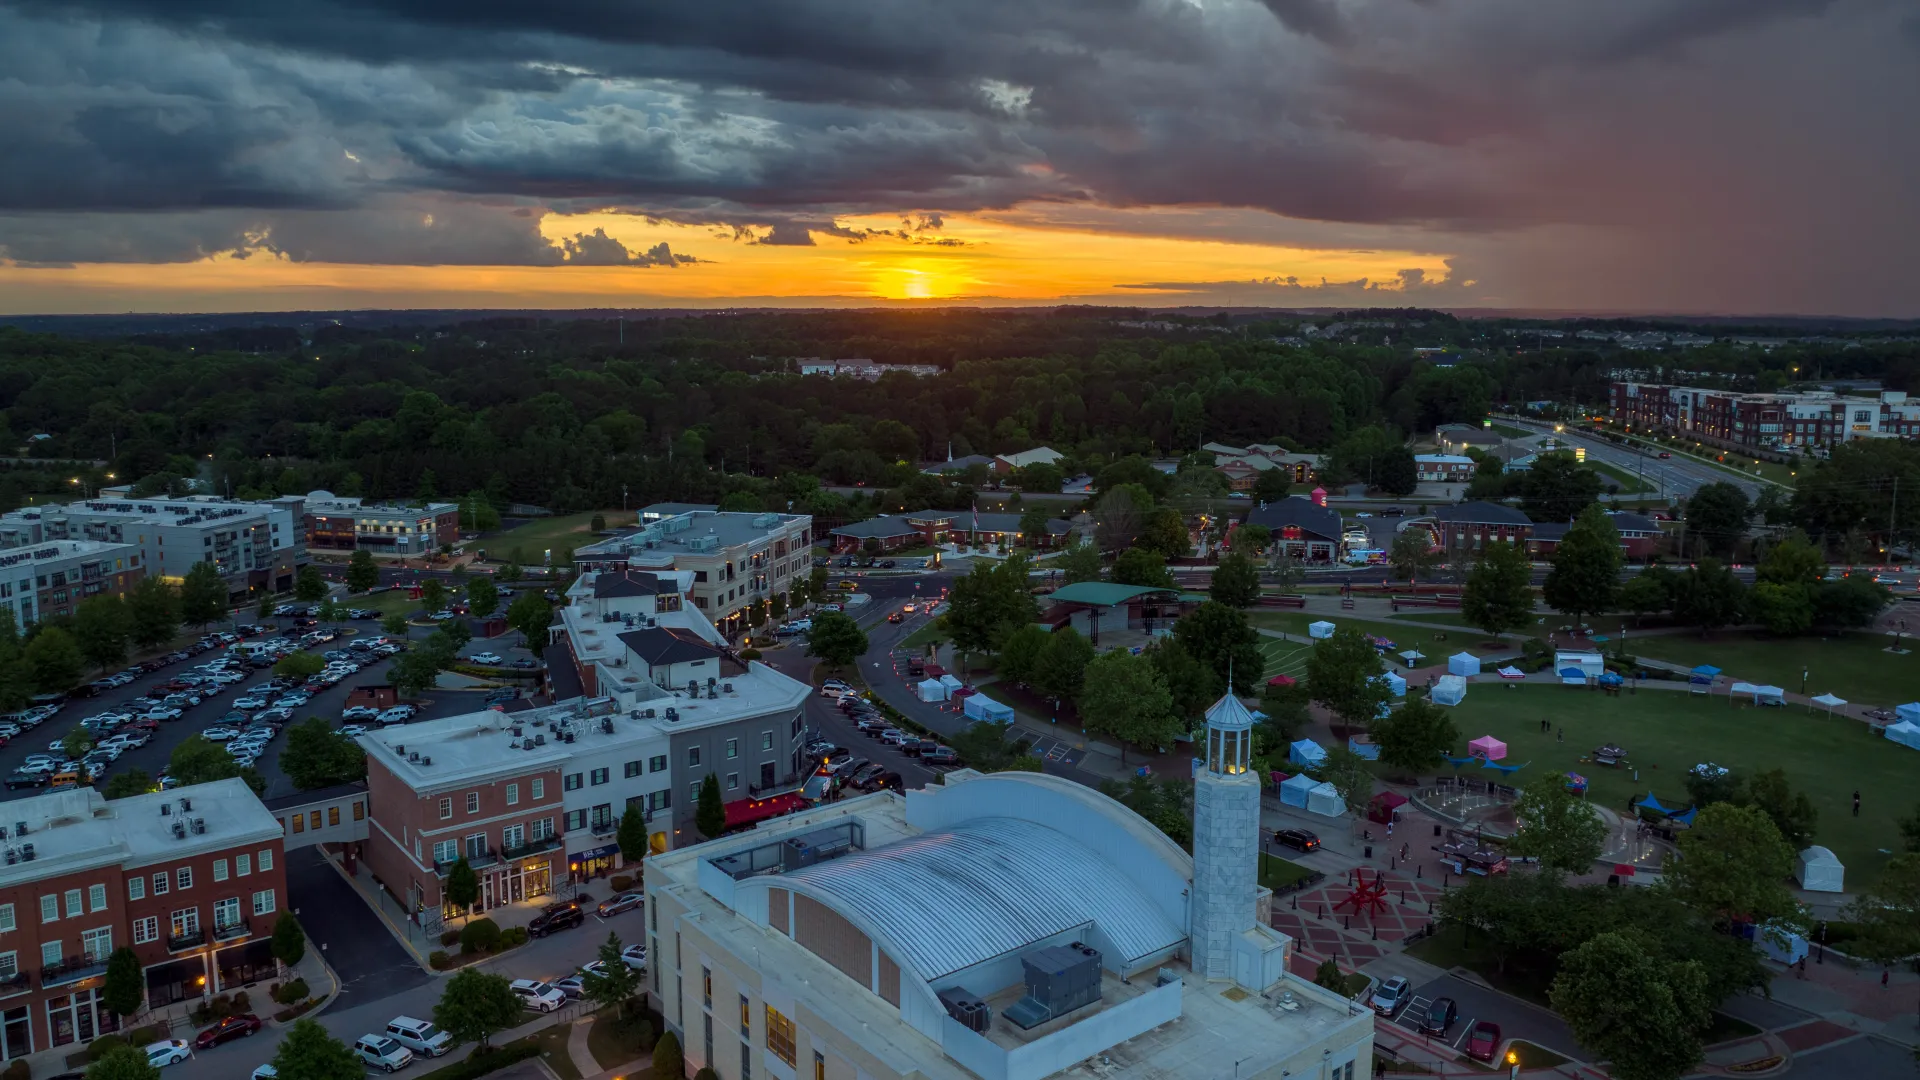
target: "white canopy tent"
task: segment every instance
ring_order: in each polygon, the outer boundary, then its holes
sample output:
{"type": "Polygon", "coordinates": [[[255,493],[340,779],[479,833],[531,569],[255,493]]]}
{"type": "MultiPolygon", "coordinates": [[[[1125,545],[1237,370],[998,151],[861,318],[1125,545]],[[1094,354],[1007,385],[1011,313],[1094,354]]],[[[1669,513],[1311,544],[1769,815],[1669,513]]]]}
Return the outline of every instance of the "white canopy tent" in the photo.
{"type": "Polygon", "coordinates": [[[1431,692],[1431,698],[1435,704],[1449,706],[1459,705],[1464,699],[1468,687],[1465,678],[1456,674],[1447,674],[1438,680],[1431,692]]]}
{"type": "Polygon", "coordinates": [[[1799,854],[1796,876],[1804,890],[1836,893],[1843,892],[1844,868],[1839,859],[1826,847],[1815,845],[1802,850],[1799,854]]]}
{"type": "Polygon", "coordinates": [[[1399,658],[1406,663],[1406,667],[1410,669],[1417,667],[1421,661],[1425,659],[1425,655],[1416,649],[1409,649],[1398,653],[1399,658]]]}
{"type": "Polygon", "coordinates": [[[1579,650],[1561,650],[1556,652],[1553,665],[1556,673],[1570,667],[1578,667],[1586,677],[1597,678],[1605,672],[1605,657],[1599,652],[1579,650]]]}
{"type": "Polygon", "coordinates": [[[921,701],[930,703],[947,701],[949,695],[948,688],[938,679],[929,678],[916,685],[916,693],[921,701]]]}
{"type": "Polygon", "coordinates": [[[1481,675],[1481,663],[1479,658],[1470,653],[1460,652],[1448,658],[1448,674],[1466,677],[1481,675]]]}
{"type": "Polygon", "coordinates": [[[1308,628],[1310,638],[1317,639],[1331,638],[1335,630],[1335,624],[1327,621],[1317,621],[1310,624],[1308,628]]]}
{"type": "Polygon", "coordinates": [[[1346,807],[1334,785],[1329,782],[1321,782],[1307,792],[1306,809],[1311,813],[1331,817],[1338,817],[1345,813],[1346,807]]]}
{"type": "Polygon", "coordinates": [[[940,682],[947,688],[950,697],[952,692],[963,688],[964,684],[960,679],[951,673],[945,673],[940,678],[940,682]]]}
{"type": "Polygon", "coordinates": [[[1813,697],[1810,702],[1809,709],[1813,705],[1820,705],[1830,714],[1834,708],[1843,707],[1847,704],[1846,700],[1829,693],[1813,697]]]}

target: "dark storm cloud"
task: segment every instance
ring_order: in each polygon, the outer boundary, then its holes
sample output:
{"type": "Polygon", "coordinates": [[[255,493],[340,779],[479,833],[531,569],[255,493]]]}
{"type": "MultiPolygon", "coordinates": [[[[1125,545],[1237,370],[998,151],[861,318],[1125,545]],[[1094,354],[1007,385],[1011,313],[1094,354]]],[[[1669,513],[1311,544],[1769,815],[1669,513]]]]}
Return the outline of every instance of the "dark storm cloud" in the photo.
{"type": "MultiPolygon", "coordinates": [[[[638,4],[627,0],[0,0],[0,212],[0,245],[52,262],[100,249],[246,250],[232,235],[268,233],[294,253],[338,250],[304,215],[363,219],[334,229],[378,255],[410,242],[423,262],[491,252],[518,262],[565,261],[566,250],[471,209],[506,200],[562,213],[597,208],[717,227],[763,244],[863,239],[836,220],[851,214],[969,212],[1048,202],[1096,207],[1223,206],[1331,223],[1398,226],[1434,237],[1427,250],[1458,250],[1461,237],[1614,229],[1604,252],[1563,251],[1562,277],[1578,282],[1582,264],[1716,266],[1690,247],[1709,237],[1730,278],[1783,266],[1827,292],[1894,297],[1915,235],[1920,153],[1908,132],[1920,87],[1914,16],[1905,0],[1340,0],[800,0],[638,4]],[[378,235],[397,205],[424,216],[444,202],[443,217],[481,214],[472,246],[419,227],[378,235]]],[[[1532,278],[1549,249],[1534,243],[1522,251],[1532,278]]],[[[1488,278],[1503,276],[1498,256],[1480,250],[1488,278]]]]}

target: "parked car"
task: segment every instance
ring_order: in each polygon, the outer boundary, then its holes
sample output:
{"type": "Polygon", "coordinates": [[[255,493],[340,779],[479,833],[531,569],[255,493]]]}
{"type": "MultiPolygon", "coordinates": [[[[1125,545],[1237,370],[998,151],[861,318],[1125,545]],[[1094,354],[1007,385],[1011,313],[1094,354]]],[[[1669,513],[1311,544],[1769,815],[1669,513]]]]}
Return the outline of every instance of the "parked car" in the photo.
{"type": "Polygon", "coordinates": [[[950,747],[940,746],[934,746],[921,751],[920,756],[923,764],[930,766],[958,766],[960,762],[959,753],[950,747]]]}
{"type": "Polygon", "coordinates": [[[415,1053],[433,1057],[444,1055],[455,1045],[451,1036],[428,1021],[405,1016],[397,1016],[387,1024],[386,1035],[415,1053]]]}
{"type": "Polygon", "coordinates": [[[540,937],[562,929],[581,926],[586,916],[578,903],[569,901],[549,905],[530,921],[527,927],[530,937],[540,937]]]}
{"type": "Polygon", "coordinates": [[[828,679],[823,682],[821,688],[821,696],[832,697],[852,692],[854,688],[839,679],[828,679]]]}
{"type": "Polygon", "coordinates": [[[1457,1020],[1458,1010],[1455,1001],[1448,997],[1438,997],[1430,1003],[1421,1021],[1421,1030],[1427,1034],[1443,1036],[1447,1035],[1450,1025],[1457,1020]]]}
{"type": "Polygon", "coordinates": [[[271,704],[269,700],[263,696],[249,695],[243,695],[232,702],[234,708],[246,710],[255,710],[267,708],[271,704]]]}
{"type": "Polygon", "coordinates": [[[903,747],[907,740],[913,737],[905,732],[890,728],[880,733],[879,738],[881,742],[899,747],[903,747]]]}
{"type": "Polygon", "coordinates": [[[194,1040],[194,1049],[205,1050],[231,1040],[250,1036],[263,1028],[263,1022],[254,1014],[237,1014],[222,1019],[196,1036],[194,1040]]]}
{"type": "Polygon", "coordinates": [[[1390,1017],[1411,998],[1411,985],[1407,977],[1395,976],[1380,984],[1371,998],[1369,1004],[1377,1014],[1390,1017]]]}
{"type": "Polygon", "coordinates": [[[367,1066],[391,1073],[403,1068],[413,1061],[413,1053],[396,1040],[384,1034],[376,1035],[368,1034],[357,1039],[353,1047],[353,1052],[367,1066]]]}
{"type": "Polygon", "coordinates": [[[1273,834],[1274,843],[1303,852],[1312,852],[1320,848],[1320,842],[1316,834],[1308,830],[1295,828],[1276,829],[1273,834]]]}
{"type": "Polygon", "coordinates": [[[343,710],[340,718],[344,721],[377,720],[381,713],[381,709],[371,706],[352,706],[343,710]]]}
{"type": "Polygon", "coordinates": [[[636,890],[616,895],[600,903],[595,910],[602,918],[640,907],[644,902],[644,893],[636,890]]]}
{"type": "Polygon", "coordinates": [[[147,1044],[143,1049],[151,1066],[160,1068],[186,1060],[193,1055],[191,1049],[183,1040],[172,1039],[147,1044]]]}
{"type": "Polygon", "coordinates": [[[621,956],[629,968],[640,971],[645,971],[647,964],[647,950],[645,945],[633,944],[622,949],[621,956]]]}
{"type": "Polygon", "coordinates": [[[497,665],[504,662],[504,658],[498,654],[490,652],[483,652],[470,655],[467,659],[473,663],[487,665],[497,665]]]}
{"type": "Polygon", "coordinates": [[[868,763],[848,777],[848,785],[857,788],[863,787],[868,779],[885,771],[885,766],[877,763],[868,763]]]}
{"type": "Polygon", "coordinates": [[[377,721],[383,725],[400,723],[405,723],[415,715],[416,710],[411,706],[402,705],[389,708],[380,712],[376,717],[377,721]]]}
{"type": "Polygon", "coordinates": [[[900,772],[884,769],[880,772],[872,775],[860,786],[864,791],[875,792],[885,790],[902,791],[904,782],[900,772]]]}
{"type": "Polygon", "coordinates": [[[1500,1025],[1487,1021],[1481,1021],[1474,1026],[1468,1040],[1466,1049],[1470,1057],[1490,1063],[1495,1060],[1502,1039],[1500,1025]]]}
{"type": "Polygon", "coordinates": [[[886,621],[891,624],[898,624],[903,622],[904,618],[903,613],[896,611],[891,613],[886,617],[886,621]]]}
{"type": "Polygon", "coordinates": [[[511,990],[522,999],[523,1003],[528,1009],[538,1012],[549,1012],[557,1009],[564,1005],[566,1000],[564,993],[549,984],[535,980],[525,979],[516,979],[511,982],[511,990]]]}

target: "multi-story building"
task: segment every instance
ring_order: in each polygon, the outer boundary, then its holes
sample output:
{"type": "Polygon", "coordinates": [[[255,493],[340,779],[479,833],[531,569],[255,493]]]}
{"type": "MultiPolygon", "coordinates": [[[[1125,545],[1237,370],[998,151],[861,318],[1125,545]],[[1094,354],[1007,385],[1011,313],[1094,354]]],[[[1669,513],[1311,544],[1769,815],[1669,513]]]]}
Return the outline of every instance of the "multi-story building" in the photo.
{"type": "Polygon", "coordinates": [[[308,492],[302,503],[302,525],[307,546],[313,550],[338,551],[366,550],[376,556],[422,557],[459,540],[459,506],[455,503],[429,503],[417,506],[366,503],[358,497],[337,496],[327,491],[308,492]]]}
{"type": "Polygon", "coordinates": [[[1461,455],[1445,454],[1419,454],[1414,457],[1417,480],[1423,482],[1458,483],[1470,483],[1475,476],[1477,464],[1472,458],[1461,455]]]}
{"type": "Polygon", "coordinates": [[[171,499],[106,498],[22,508],[0,516],[0,547],[19,547],[51,540],[88,540],[136,546],[146,574],[174,582],[181,580],[195,563],[210,561],[224,578],[233,597],[260,590],[290,591],[297,569],[307,561],[298,499],[248,502],[205,497],[171,499]]]}
{"type": "Polygon", "coordinates": [[[1500,503],[1481,501],[1471,501],[1462,504],[1438,507],[1433,515],[1440,546],[1450,550],[1456,548],[1477,549],[1489,543],[1506,542],[1524,542],[1531,536],[1534,523],[1528,515],[1517,508],[1500,503]]]}
{"type": "Polygon", "coordinates": [[[1904,392],[1884,391],[1875,399],[1845,396],[1828,391],[1800,393],[1754,393],[1632,382],[1614,382],[1611,389],[1613,421],[1628,428],[1671,433],[1723,446],[1780,452],[1830,448],[1849,439],[1880,437],[1920,438],[1920,402],[1910,401],[1904,392]]]}
{"type": "Polygon", "coordinates": [[[16,548],[0,549],[0,605],[12,609],[16,627],[22,628],[39,620],[72,613],[78,602],[98,594],[124,596],[145,573],[140,549],[134,545],[85,540],[53,540],[16,548]]]}
{"type": "Polygon", "coordinates": [[[836,528],[829,534],[832,550],[837,553],[854,553],[862,550],[868,538],[873,538],[883,552],[945,544],[1007,544],[1049,549],[1064,545],[1073,533],[1070,521],[1049,517],[1045,531],[1029,537],[1021,527],[1022,514],[1013,513],[931,509],[895,515],[878,517],[836,528]]]}
{"type": "Polygon", "coordinates": [[[809,515],[692,510],[653,521],[643,527],[574,551],[578,571],[684,571],[692,575],[687,593],[693,606],[724,634],[732,638],[746,629],[750,605],[791,591],[795,578],[810,570],[812,521],[809,515]]]}
{"type": "Polygon", "coordinates": [[[524,899],[621,867],[617,826],[630,806],[645,815],[651,850],[665,851],[691,840],[699,786],[711,774],[719,786],[730,824],[745,823],[798,806],[807,686],[757,662],[742,665],[726,650],[724,640],[685,598],[690,572],[598,571],[575,580],[554,633],[587,696],[544,708],[509,714],[489,710],[361,736],[369,757],[370,826],[364,855],[372,869],[416,912],[442,909],[445,873],[463,856],[480,873],[484,906],[524,899]]]}
{"type": "Polygon", "coordinates": [[[711,1068],[723,1080],[1041,1080],[1050,1076],[1170,1080],[1366,1079],[1371,1073],[1374,1019],[1370,1009],[1287,971],[1294,943],[1266,924],[1272,896],[1256,884],[1259,786],[1239,751],[1252,717],[1240,706],[1243,727],[1209,733],[1217,786],[1247,798],[1197,824],[1191,856],[1138,816],[1092,789],[1043,773],[955,771],[941,786],[861,797],[780,819],[745,833],[646,860],[649,966],[645,985],[694,1068],[711,1068]]]}
{"type": "Polygon", "coordinates": [[[241,779],[233,779],[108,802],[92,789],[72,789],[11,802],[0,837],[0,1044],[0,1058],[10,1059],[64,1046],[82,1047],[120,1022],[99,1000],[108,958],[118,946],[130,946],[141,962],[149,1006],[156,1008],[238,987],[276,973],[269,936],[286,898],[280,827],[241,779]]]}

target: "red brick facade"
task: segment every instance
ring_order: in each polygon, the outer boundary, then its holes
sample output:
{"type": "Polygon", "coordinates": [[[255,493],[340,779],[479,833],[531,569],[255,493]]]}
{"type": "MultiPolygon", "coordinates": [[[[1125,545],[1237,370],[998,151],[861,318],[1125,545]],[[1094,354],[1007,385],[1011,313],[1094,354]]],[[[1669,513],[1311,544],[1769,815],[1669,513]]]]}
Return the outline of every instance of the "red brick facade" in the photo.
{"type": "Polygon", "coordinates": [[[458,858],[465,857],[481,880],[480,909],[550,893],[556,882],[566,880],[561,771],[545,768],[507,777],[452,786],[420,795],[376,757],[369,761],[369,803],[374,813],[364,857],[373,874],[412,914],[442,910],[445,873],[458,858]]]}

